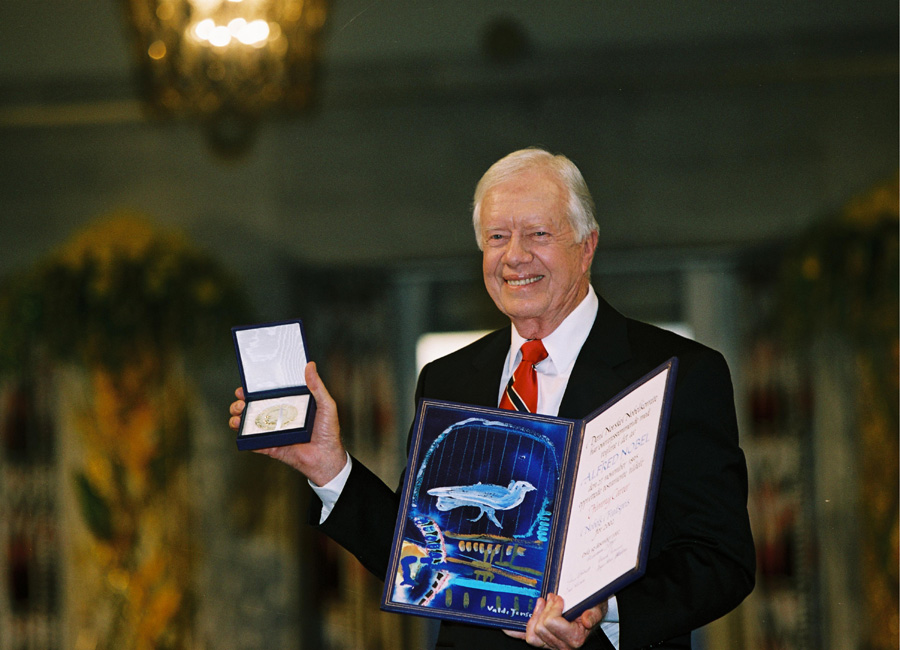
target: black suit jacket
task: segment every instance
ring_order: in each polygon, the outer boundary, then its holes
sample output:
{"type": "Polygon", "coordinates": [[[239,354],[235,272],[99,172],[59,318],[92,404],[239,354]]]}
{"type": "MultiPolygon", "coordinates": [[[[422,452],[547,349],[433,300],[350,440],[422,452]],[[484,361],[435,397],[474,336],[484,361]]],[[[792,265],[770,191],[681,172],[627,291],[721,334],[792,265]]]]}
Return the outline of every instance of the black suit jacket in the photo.
{"type": "MultiPolygon", "coordinates": [[[[678,356],[679,364],[646,573],[643,577],[616,594],[620,618],[620,650],[649,647],[690,648],[690,632],[732,610],[753,589],[755,569],[755,556],[747,512],[747,480],[744,456],[739,447],[731,381],[725,361],[716,351],[667,331],[626,318],[601,299],[597,318],[573,368],[559,411],[561,417],[582,418],[672,356],[678,356]]],[[[321,529],[352,553],[381,580],[385,577],[400,496],[356,460],[344,491],[321,529]]],[[[416,398],[428,397],[478,405],[496,406],[503,365],[510,344],[509,326],[426,366],[420,374],[416,398]]],[[[487,628],[443,622],[436,647],[500,650],[527,647],[524,643],[487,628]]],[[[607,649],[613,647],[599,630],[584,647],[607,649]]],[[[314,499],[309,521],[317,525],[321,505],[314,499]]]]}

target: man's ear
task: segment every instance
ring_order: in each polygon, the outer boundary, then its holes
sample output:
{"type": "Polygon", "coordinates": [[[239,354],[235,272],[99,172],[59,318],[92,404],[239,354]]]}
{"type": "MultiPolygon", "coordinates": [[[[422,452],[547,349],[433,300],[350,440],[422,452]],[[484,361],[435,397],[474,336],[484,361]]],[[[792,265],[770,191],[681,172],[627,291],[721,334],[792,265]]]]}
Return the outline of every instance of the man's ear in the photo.
{"type": "Polygon", "coordinates": [[[592,262],[598,243],[599,236],[597,231],[595,230],[590,232],[588,236],[581,242],[583,246],[583,257],[582,261],[583,267],[583,272],[587,272],[590,270],[592,262]]]}

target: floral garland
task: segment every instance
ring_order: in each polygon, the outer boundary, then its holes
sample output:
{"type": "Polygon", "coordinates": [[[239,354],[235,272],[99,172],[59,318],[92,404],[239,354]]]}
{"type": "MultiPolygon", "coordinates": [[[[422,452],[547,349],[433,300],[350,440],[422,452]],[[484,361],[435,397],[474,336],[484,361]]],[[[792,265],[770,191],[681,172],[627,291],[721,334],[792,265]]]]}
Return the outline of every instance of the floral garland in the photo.
{"type": "Polygon", "coordinates": [[[900,623],[898,610],[898,566],[900,562],[900,536],[897,457],[900,452],[898,407],[900,346],[898,339],[900,304],[900,272],[898,224],[900,209],[900,183],[896,177],[849,203],[842,212],[814,226],[787,257],[782,274],[781,310],[787,341],[807,345],[821,333],[836,334],[849,344],[855,356],[858,384],[854,390],[860,454],[860,495],[862,566],[865,611],[871,624],[865,626],[865,648],[896,648],[900,623]]]}
{"type": "Polygon", "coordinates": [[[31,272],[8,283],[0,293],[0,336],[6,343],[0,350],[0,367],[17,366],[29,342],[47,347],[53,358],[116,370],[130,364],[135,349],[151,349],[163,354],[209,350],[210,335],[246,311],[246,302],[236,284],[211,257],[194,248],[181,233],[156,229],[148,219],[132,212],[111,214],[84,229],[31,272]]]}
{"type": "Polygon", "coordinates": [[[815,225],[788,255],[783,274],[783,313],[786,317],[786,332],[792,340],[801,340],[824,328],[832,329],[860,343],[890,340],[896,337],[898,286],[898,185],[895,181],[876,188],[870,193],[853,201],[840,213],[815,225]]]}
{"type": "Polygon", "coordinates": [[[229,326],[245,319],[245,299],[229,276],[210,257],[192,247],[182,234],[157,229],[145,217],[119,212],[88,226],[30,272],[7,283],[0,291],[0,370],[23,375],[34,350],[77,371],[78,380],[70,383],[73,428],[79,433],[80,455],[72,468],[73,494],[88,540],[73,533],[76,545],[72,582],[83,591],[69,616],[85,643],[108,649],[176,648],[189,646],[194,606],[191,565],[194,554],[187,469],[190,450],[189,383],[179,361],[186,355],[216,349],[216,342],[230,343],[229,326]]]}

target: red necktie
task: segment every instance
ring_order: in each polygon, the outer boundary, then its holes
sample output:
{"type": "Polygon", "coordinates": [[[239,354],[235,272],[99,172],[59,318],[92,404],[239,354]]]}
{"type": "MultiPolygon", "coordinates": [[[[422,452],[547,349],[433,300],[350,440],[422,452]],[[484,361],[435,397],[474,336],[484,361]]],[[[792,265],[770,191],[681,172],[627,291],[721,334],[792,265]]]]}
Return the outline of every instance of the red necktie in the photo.
{"type": "Polygon", "coordinates": [[[500,402],[500,408],[510,410],[533,413],[537,410],[537,399],[538,393],[537,376],[535,365],[546,358],[548,354],[540,339],[526,341],[521,347],[522,357],[520,362],[509,381],[500,402]]]}

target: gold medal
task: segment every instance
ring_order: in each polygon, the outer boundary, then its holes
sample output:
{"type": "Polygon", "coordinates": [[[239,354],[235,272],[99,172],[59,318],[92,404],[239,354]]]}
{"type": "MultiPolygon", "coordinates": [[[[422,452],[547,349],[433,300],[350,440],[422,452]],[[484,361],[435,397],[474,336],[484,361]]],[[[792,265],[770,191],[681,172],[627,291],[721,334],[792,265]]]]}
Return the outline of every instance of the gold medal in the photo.
{"type": "Polygon", "coordinates": [[[289,404],[279,404],[267,408],[262,411],[256,416],[255,423],[259,429],[269,431],[282,429],[288,424],[296,419],[298,415],[297,408],[289,404]]]}

